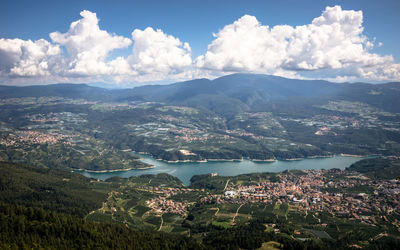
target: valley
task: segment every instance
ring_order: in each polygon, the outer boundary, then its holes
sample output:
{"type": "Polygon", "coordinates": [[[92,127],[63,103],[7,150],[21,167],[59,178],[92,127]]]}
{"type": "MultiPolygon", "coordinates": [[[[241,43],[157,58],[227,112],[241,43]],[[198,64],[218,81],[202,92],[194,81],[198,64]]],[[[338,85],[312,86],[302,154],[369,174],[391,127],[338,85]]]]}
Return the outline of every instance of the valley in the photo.
{"type": "MultiPolygon", "coordinates": [[[[237,99],[231,103],[241,103],[236,111],[231,110],[232,104],[225,105],[226,95],[214,100],[214,106],[210,107],[207,102],[200,104],[172,101],[172,97],[186,88],[198,88],[199,92],[191,101],[201,96],[202,87],[193,82],[185,83],[179,89],[176,85],[156,86],[146,87],[164,90],[163,94],[168,93],[168,88],[172,88],[173,92],[167,104],[165,97],[153,97],[149,94],[148,101],[138,97],[142,90],[105,90],[82,85],[68,86],[68,90],[59,85],[55,91],[37,93],[32,97],[26,97],[25,88],[35,88],[29,87],[15,89],[12,96],[3,92],[1,104],[0,158],[7,161],[30,163],[96,171],[133,169],[150,167],[139,160],[127,151],[150,153],[155,158],[171,162],[201,162],[213,160],[239,160],[246,158],[256,161],[274,161],[278,159],[287,160],[341,154],[365,156],[370,155],[398,155],[400,150],[400,114],[392,107],[377,107],[370,103],[361,102],[359,97],[352,100],[336,93],[344,86],[331,83],[326,100],[322,101],[320,95],[301,97],[289,101],[288,97],[260,99],[250,106],[237,99]],[[80,88],[93,89],[84,100],[79,94],[74,98],[72,93],[79,92],[80,88]],[[48,157],[38,157],[45,153],[48,157]],[[331,92],[330,87],[336,90],[331,92]]],[[[264,88],[276,90],[275,82],[256,75],[253,80],[260,83],[264,88]]],[[[383,86],[365,85],[366,95],[371,95],[371,89],[380,88],[386,90],[383,86]]],[[[373,98],[386,98],[385,91],[373,93],[373,98]]],[[[309,86],[308,81],[299,82],[292,83],[309,86]]],[[[229,80],[236,76],[240,80],[243,76],[231,75],[229,80]]]]}
{"type": "Polygon", "coordinates": [[[0,86],[0,213],[2,226],[0,246],[8,248],[14,243],[59,248],[61,242],[86,244],[89,249],[112,242],[113,246],[137,245],[144,241],[147,248],[176,248],[177,244],[194,249],[210,249],[226,245],[233,249],[254,249],[262,246],[291,249],[325,248],[329,249],[364,248],[379,248],[398,245],[400,217],[399,205],[400,109],[397,105],[400,88],[399,84],[339,84],[322,81],[295,80],[263,75],[235,74],[211,80],[202,79],[168,85],[155,85],[128,89],[108,90],[81,84],[58,84],[46,86],[12,87],[0,86]],[[70,224],[75,226],[67,231],[75,232],[73,237],[65,233],[70,224]],[[49,241],[44,241],[40,235],[47,232],[49,241]]]}

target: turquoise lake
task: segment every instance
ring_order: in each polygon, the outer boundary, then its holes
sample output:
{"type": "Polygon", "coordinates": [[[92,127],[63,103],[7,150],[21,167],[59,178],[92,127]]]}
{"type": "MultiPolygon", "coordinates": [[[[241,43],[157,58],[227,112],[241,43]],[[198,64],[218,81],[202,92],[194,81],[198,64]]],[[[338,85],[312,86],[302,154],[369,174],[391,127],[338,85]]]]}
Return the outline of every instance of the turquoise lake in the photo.
{"type": "Polygon", "coordinates": [[[185,162],[183,163],[169,163],[157,160],[148,155],[144,155],[140,154],[141,160],[146,163],[155,166],[155,168],[140,170],[133,170],[117,172],[101,173],[90,173],[92,172],[78,171],[84,176],[103,180],[115,176],[124,177],[137,176],[145,174],[151,174],[166,173],[178,177],[185,185],[189,185],[192,176],[201,174],[216,173],[223,176],[233,176],[246,173],[265,172],[280,172],[286,170],[290,170],[297,169],[301,170],[310,169],[328,169],[335,168],[344,169],[355,162],[366,158],[360,157],[334,156],[329,158],[310,158],[293,161],[257,162],[253,162],[249,160],[245,159],[242,161],[231,162],[227,161],[212,161],[204,163],[185,162]]]}

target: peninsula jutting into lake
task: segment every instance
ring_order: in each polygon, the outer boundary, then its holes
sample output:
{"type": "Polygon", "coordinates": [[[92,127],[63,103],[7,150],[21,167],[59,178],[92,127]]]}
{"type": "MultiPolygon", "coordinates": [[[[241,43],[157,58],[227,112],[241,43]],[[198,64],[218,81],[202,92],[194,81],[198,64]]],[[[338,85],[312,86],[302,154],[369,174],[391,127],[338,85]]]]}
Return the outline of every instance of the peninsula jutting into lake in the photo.
{"type": "Polygon", "coordinates": [[[354,163],[365,158],[359,157],[351,157],[335,156],[327,158],[320,158],[304,159],[296,161],[255,162],[245,159],[241,161],[214,161],[203,163],[190,162],[172,163],[157,160],[148,155],[140,154],[139,156],[143,162],[154,167],[150,169],[109,172],[100,173],[87,171],[76,171],[87,177],[104,180],[113,177],[121,177],[125,178],[147,174],[151,174],[166,173],[176,177],[183,182],[186,186],[190,185],[190,180],[194,175],[216,173],[222,176],[231,176],[250,173],[273,172],[281,172],[287,170],[330,169],[334,168],[339,169],[344,169],[354,163]]]}

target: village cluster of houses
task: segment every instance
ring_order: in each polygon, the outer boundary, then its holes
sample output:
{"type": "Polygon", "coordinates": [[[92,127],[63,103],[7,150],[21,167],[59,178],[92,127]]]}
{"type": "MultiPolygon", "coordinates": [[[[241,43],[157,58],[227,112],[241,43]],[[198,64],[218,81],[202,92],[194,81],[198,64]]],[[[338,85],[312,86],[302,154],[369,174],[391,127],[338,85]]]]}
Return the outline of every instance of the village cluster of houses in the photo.
{"type": "Polygon", "coordinates": [[[142,187],[141,190],[149,192],[159,195],[155,198],[146,201],[146,205],[151,208],[154,213],[158,214],[169,213],[173,213],[178,214],[182,216],[185,216],[187,212],[187,208],[190,203],[187,201],[183,201],[181,202],[172,200],[167,198],[179,194],[193,192],[204,192],[204,189],[193,189],[187,188],[157,187],[142,187]]]}
{"type": "Polygon", "coordinates": [[[347,218],[351,220],[359,220],[372,225],[376,224],[376,216],[385,220],[388,220],[384,214],[400,213],[400,181],[396,180],[385,181],[371,180],[357,173],[353,173],[349,171],[331,170],[306,170],[304,175],[282,174],[279,182],[264,181],[253,185],[229,185],[223,194],[219,194],[209,195],[202,198],[200,202],[213,203],[254,203],[258,202],[267,203],[288,203],[298,206],[301,210],[319,212],[325,211],[330,213],[334,216],[347,218]],[[374,192],[371,193],[357,192],[351,191],[361,187],[367,187],[374,192]]]}
{"type": "Polygon", "coordinates": [[[27,131],[23,130],[25,131],[20,131],[19,130],[17,134],[10,134],[5,138],[0,138],[0,144],[4,144],[6,146],[17,146],[22,143],[23,144],[54,144],[60,141],[64,141],[64,143],[69,144],[71,143],[67,141],[66,141],[69,137],[65,135],[56,133],[48,134],[42,133],[38,131],[27,131]]]}
{"type": "Polygon", "coordinates": [[[199,129],[179,128],[181,129],[170,129],[169,131],[176,134],[175,137],[176,140],[181,140],[187,142],[199,141],[203,142],[211,139],[216,140],[227,140],[232,137],[228,135],[218,135],[218,136],[211,134],[205,133],[199,130],[199,129]]]}
{"type": "Polygon", "coordinates": [[[147,206],[151,208],[153,212],[157,214],[170,213],[178,214],[182,216],[186,216],[187,207],[188,203],[186,202],[182,202],[174,201],[170,199],[166,199],[165,197],[160,196],[153,199],[146,201],[147,206]]]}
{"type": "Polygon", "coordinates": [[[225,131],[227,134],[231,134],[237,136],[243,136],[250,137],[254,139],[261,139],[259,140],[266,138],[263,136],[257,135],[253,134],[253,133],[238,129],[234,129],[236,130],[225,130],[225,131]]]}
{"type": "Polygon", "coordinates": [[[379,116],[392,116],[394,115],[386,112],[372,113],[362,113],[362,112],[357,116],[349,117],[337,115],[316,115],[310,118],[306,118],[302,119],[298,118],[281,118],[281,120],[284,120],[296,122],[306,126],[318,127],[318,130],[314,133],[317,135],[329,135],[327,134],[337,135],[331,130],[334,129],[359,128],[363,127],[368,128],[375,128],[379,127],[385,130],[395,131],[399,131],[399,122],[394,120],[385,120],[379,119],[379,116]]]}
{"type": "MultiPolygon", "coordinates": [[[[372,180],[358,173],[345,170],[331,169],[333,170],[306,170],[301,174],[284,173],[280,175],[280,181],[266,180],[249,185],[235,184],[230,181],[222,194],[211,194],[202,189],[193,189],[181,187],[177,188],[167,187],[143,187],[144,191],[159,195],[145,203],[151,208],[154,213],[160,214],[169,212],[185,216],[190,203],[185,200],[177,201],[169,197],[182,193],[197,192],[203,197],[198,202],[219,204],[226,203],[235,203],[239,204],[250,203],[264,203],[275,204],[288,203],[305,212],[327,212],[336,217],[341,217],[362,222],[371,225],[377,225],[377,219],[388,221],[387,215],[394,213],[400,214],[400,180],[372,180]],[[365,192],[356,191],[361,187],[365,187],[371,191],[365,192]]],[[[399,220],[394,222],[400,224],[399,220]]]]}

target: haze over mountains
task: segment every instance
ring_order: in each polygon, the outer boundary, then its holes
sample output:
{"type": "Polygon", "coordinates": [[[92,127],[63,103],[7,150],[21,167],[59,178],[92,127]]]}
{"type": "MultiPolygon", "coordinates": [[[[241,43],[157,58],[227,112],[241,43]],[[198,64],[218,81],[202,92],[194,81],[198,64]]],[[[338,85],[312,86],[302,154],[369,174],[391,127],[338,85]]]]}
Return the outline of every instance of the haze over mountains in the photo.
{"type": "Polygon", "coordinates": [[[254,110],[264,110],[273,107],[272,103],[281,103],[288,104],[292,103],[301,104],[318,102],[337,99],[363,102],[389,112],[400,112],[400,83],[395,82],[382,84],[354,83],[335,83],[319,80],[299,80],[267,75],[251,74],[233,74],[212,80],[204,79],[199,79],[165,85],[150,85],[127,89],[107,89],[81,84],[60,84],[20,87],[0,86],[0,98],[55,96],[70,98],[83,98],[88,100],[111,101],[141,101],[160,102],[170,105],[182,105],[203,108],[222,114],[227,113],[254,110]]]}

